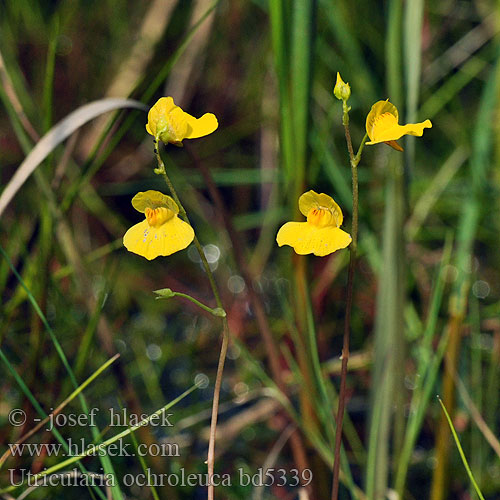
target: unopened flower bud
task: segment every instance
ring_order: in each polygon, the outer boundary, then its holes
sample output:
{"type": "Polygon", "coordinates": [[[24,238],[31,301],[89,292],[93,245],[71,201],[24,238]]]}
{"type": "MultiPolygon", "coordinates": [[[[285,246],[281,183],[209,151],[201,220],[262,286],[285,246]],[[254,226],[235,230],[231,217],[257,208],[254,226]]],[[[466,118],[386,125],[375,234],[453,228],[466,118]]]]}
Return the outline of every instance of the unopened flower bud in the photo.
{"type": "Polygon", "coordinates": [[[341,77],[339,72],[337,72],[337,78],[336,83],[334,89],[334,94],[336,98],[340,100],[346,101],[350,98],[351,92],[349,84],[344,82],[341,77]]]}

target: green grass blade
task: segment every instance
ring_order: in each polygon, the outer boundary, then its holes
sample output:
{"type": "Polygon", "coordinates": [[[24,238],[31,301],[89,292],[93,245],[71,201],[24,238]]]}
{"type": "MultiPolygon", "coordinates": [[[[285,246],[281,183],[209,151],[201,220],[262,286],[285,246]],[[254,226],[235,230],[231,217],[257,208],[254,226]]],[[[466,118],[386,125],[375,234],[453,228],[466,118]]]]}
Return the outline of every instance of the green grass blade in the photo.
{"type": "MultiPolygon", "coordinates": [[[[142,453],[139,452],[138,446],[138,442],[134,432],[130,433],[130,437],[134,446],[135,452],[141,466],[143,472],[147,477],[148,471],[148,467],[145,459],[142,453]]],[[[157,490],[152,481],[151,484],[146,485],[150,488],[154,500],[160,500],[157,490]]]]}
{"type": "MultiPolygon", "coordinates": [[[[417,122],[417,112],[419,100],[421,71],[422,30],[424,9],[424,0],[413,0],[410,2],[406,2],[404,9],[404,64],[406,80],[406,115],[408,124],[417,122]]],[[[413,172],[415,164],[415,138],[411,137],[405,137],[405,145],[406,174],[413,172]]]]}
{"type": "MultiPolygon", "coordinates": [[[[57,353],[63,364],[70,378],[71,382],[75,389],[79,387],[73,371],[55,334],[37,303],[31,292],[13,265],[10,259],[4,250],[0,245],[0,252],[9,265],[13,273],[27,294],[30,302],[43,324],[55,348],[57,353]]],[[[108,455],[103,456],[99,455],[105,473],[114,475],[114,471],[108,455]]],[[[119,500],[123,499],[120,488],[116,481],[112,486],[113,497],[119,500]]],[[[85,397],[80,393],[78,397],[84,413],[89,415],[89,409],[85,397]]],[[[100,437],[99,429],[95,426],[90,426],[94,440],[99,441],[100,437]]]]}
{"type": "MultiPolygon", "coordinates": [[[[356,89],[357,99],[362,100],[365,104],[372,103],[377,99],[375,80],[372,73],[367,69],[366,60],[363,52],[364,48],[362,47],[358,38],[353,32],[350,24],[352,20],[352,4],[348,1],[337,1],[333,9],[330,0],[321,0],[322,13],[325,17],[343,55],[343,61],[339,61],[337,58],[333,59],[332,70],[334,75],[336,71],[343,72],[343,66],[356,69],[350,74],[342,73],[346,81],[350,83],[353,89],[356,89]]],[[[332,92],[334,83],[332,82],[332,92]]]]}
{"type": "MultiPolygon", "coordinates": [[[[470,270],[470,264],[473,254],[474,241],[477,233],[483,210],[482,199],[487,183],[488,170],[492,163],[490,159],[493,145],[493,131],[491,126],[498,103],[500,80],[500,54],[497,47],[496,62],[492,69],[484,87],[481,98],[472,140],[472,152],[470,164],[468,189],[464,196],[463,207],[459,222],[459,228],[457,234],[457,248],[453,264],[457,270],[457,274],[450,300],[450,313],[451,321],[455,325],[453,330],[454,336],[451,340],[453,347],[452,353],[456,353],[460,345],[461,338],[459,334],[462,320],[466,315],[471,275],[470,270]]],[[[431,498],[442,498],[445,489],[444,480],[448,467],[449,451],[445,441],[447,437],[447,429],[446,422],[442,419],[437,429],[438,441],[436,454],[437,458],[437,465],[433,473],[433,480],[431,491],[431,498]]],[[[453,389],[452,372],[456,367],[450,365],[444,375],[443,388],[448,390],[447,398],[451,396],[451,390],[453,389]]]]}
{"type": "Polygon", "coordinates": [[[431,94],[423,103],[420,110],[420,116],[427,118],[432,119],[465,87],[475,78],[488,66],[489,62],[487,57],[482,57],[482,52],[480,55],[471,57],[459,70],[458,72],[452,75],[444,81],[442,85],[431,94]]]}
{"type": "MultiPolygon", "coordinates": [[[[391,155],[388,173],[386,179],[386,194],[383,227],[383,260],[378,289],[375,328],[375,351],[370,409],[369,440],[366,473],[366,496],[370,500],[384,496],[388,486],[388,478],[391,459],[389,445],[392,435],[395,434],[394,448],[399,455],[399,437],[402,431],[401,422],[403,417],[402,402],[403,377],[402,372],[403,365],[404,329],[405,274],[403,246],[403,221],[405,209],[405,200],[402,158],[391,155]],[[397,413],[392,412],[395,404],[398,408],[397,413]]],[[[390,99],[397,106],[401,106],[402,84],[401,43],[403,4],[400,0],[392,0],[389,4],[386,48],[387,85],[390,99]]]]}
{"type": "MultiPolygon", "coordinates": [[[[149,422],[161,415],[183,399],[196,389],[199,387],[195,384],[176,398],[146,418],[142,420],[136,425],[132,426],[97,445],[92,445],[82,454],[67,459],[31,477],[33,481],[52,474],[73,464],[86,457],[98,454],[112,444],[134,432],[138,429],[149,424],[149,422]]],[[[21,485],[17,484],[4,489],[0,491],[0,494],[4,494],[14,490],[21,485]]]]}
{"type": "Polygon", "coordinates": [[[442,401],[438,395],[438,400],[445,415],[448,422],[449,426],[457,447],[459,451],[460,456],[468,475],[471,482],[480,500],[484,500],[484,497],[473,475],[464,453],[460,442],[450,417],[447,411],[445,406],[442,401]]]}
{"type": "Polygon", "coordinates": [[[45,78],[44,80],[42,105],[44,121],[43,126],[43,131],[47,133],[50,128],[52,123],[53,97],[53,88],[57,41],[59,34],[59,20],[56,15],[53,24],[50,34],[45,72],[45,78]]]}
{"type": "MultiPolygon", "coordinates": [[[[42,408],[30,390],[11,364],[2,350],[0,348],[0,358],[4,363],[11,374],[27,398],[31,403],[39,415],[43,418],[48,418],[47,413],[42,408]]],[[[51,432],[62,446],[66,453],[69,453],[69,447],[66,441],[56,428],[52,426],[51,432]]],[[[105,496],[99,488],[95,486],[95,491],[102,500],[106,500],[105,496]]],[[[82,473],[86,473],[87,471],[83,465],[78,461],[77,465],[80,469],[82,473]]]]}
{"type": "Polygon", "coordinates": [[[290,22],[289,16],[286,10],[284,0],[270,0],[269,5],[270,24],[276,75],[278,80],[280,107],[280,128],[281,158],[287,183],[292,179],[294,158],[293,154],[294,134],[292,119],[291,105],[292,105],[289,82],[290,78],[289,48],[288,41],[289,35],[287,28],[290,22]]]}
{"type": "Polygon", "coordinates": [[[306,166],[307,160],[306,156],[309,132],[308,127],[309,123],[310,97],[312,74],[312,59],[314,42],[316,9],[316,0],[294,0],[293,7],[291,53],[291,102],[294,133],[294,166],[295,200],[301,194],[304,187],[306,166]]]}
{"type": "Polygon", "coordinates": [[[416,442],[437,376],[447,342],[447,335],[443,335],[437,350],[433,353],[432,344],[437,326],[439,312],[442,305],[447,273],[452,251],[452,237],[448,235],[446,241],[437,277],[433,286],[433,292],[426,325],[419,348],[419,357],[417,369],[415,376],[415,385],[410,407],[410,412],[401,453],[396,470],[395,489],[402,497],[412,453],[416,442]]]}
{"type": "MultiPolygon", "coordinates": [[[[77,396],[94,380],[115,361],[121,356],[117,354],[102,365],[76,389],[55,409],[53,413],[59,412],[73,400],[77,396]]],[[[22,379],[18,376],[16,376],[16,380],[20,386],[23,392],[29,399],[32,403],[36,401],[22,379]]],[[[0,348],[0,357],[12,374],[17,374],[5,355],[0,348]]],[[[50,416],[46,416],[42,421],[38,423],[36,427],[40,428],[48,421],[50,416]]],[[[7,457],[4,455],[0,461],[0,469],[1,469],[7,457]]],[[[54,426],[52,426],[51,431],[54,431],[54,426]]],[[[37,406],[37,411],[41,407],[37,406]]],[[[55,434],[56,437],[57,429],[55,434]]]]}
{"type": "Polygon", "coordinates": [[[413,240],[422,228],[424,222],[450,182],[458,171],[468,158],[468,154],[464,147],[457,147],[445,161],[433,179],[429,182],[427,187],[415,204],[412,214],[406,226],[407,238],[413,240]]]}

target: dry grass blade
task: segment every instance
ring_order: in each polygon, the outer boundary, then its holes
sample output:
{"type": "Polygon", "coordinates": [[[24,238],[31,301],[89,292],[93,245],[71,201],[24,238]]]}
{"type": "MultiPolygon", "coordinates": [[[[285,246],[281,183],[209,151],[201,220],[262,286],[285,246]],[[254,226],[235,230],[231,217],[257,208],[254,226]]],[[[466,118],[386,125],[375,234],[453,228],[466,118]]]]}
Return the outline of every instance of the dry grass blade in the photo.
{"type": "MultiPolygon", "coordinates": [[[[153,57],[155,48],[163,35],[171,19],[172,14],[177,5],[177,1],[154,0],[149,7],[141,23],[135,44],[130,48],[128,57],[122,62],[114,78],[105,93],[106,97],[127,97],[131,94],[146,73],[147,67],[153,57]]],[[[78,149],[78,153],[84,156],[88,155],[106,128],[107,120],[104,118],[97,121],[91,130],[83,136],[78,149]]]]}
{"type": "Polygon", "coordinates": [[[489,427],[470,396],[463,382],[455,371],[453,374],[459,393],[474,422],[488,443],[500,459],[500,442],[489,427]]]}
{"type": "Polygon", "coordinates": [[[7,96],[19,118],[19,120],[34,142],[39,138],[38,134],[28,119],[25,113],[17,95],[13,84],[9,74],[7,71],[2,53],[0,51],[0,81],[7,96]]]}
{"type": "Polygon", "coordinates": [[[458,147],[446,160],[432,181],[416,203],[411,216],[406,225],[406,232],[408,240],[414,240],[426,219],[445,189],[467,159],[468,154],[464,147],[458,147]]]}
{"type": "Polygon", "coordinates": [[[477,51],[484,45],[497,35],[499,30],[496,21],[497,13],[492,13],[490,16],[486,17],[482,23],[467,33],[431,64],[429,65],[424,73],[423,77],[425,84],[430,86],[435,84],[465,62],[477,51]]]}
{"type": "MultiPolygon", "coordinates": [[[[184,105],[190,102],[197,83],[202,74],[198,69],[203,66],[203,62],[206,52],[202,51],[206,46],[212,30],[215,17],[215,11],[212,11],[204,22],[196,31],[191,41],[187,47],[182,57],[172,69],[164,94],[169,95],[176,96],[176,102],[184,105]]],[[[192,29],[198,21],[210,8],[211,0],[197,0],[193,8],[188,31],[192,29]]]]}
{"type": "Polygon", "coordinates": [[[146,106],[136,100],[124,99],[110,98],[92,102],[81,107],[71,113],[52,128],[36,145],[21,164],[12,178],[0,196],[0,217],[7,206],[24,183],[42,161],[61,143],[75,131],[89,121],[102,114],[116,109],[125,108],[134,108],[142,110],[147,110],[146,106]]]}
{"type": "MultiPolygon", "coordinates": [[[[284,430],[281,434],[279,438],[274,444],[269,453],[263,465],[262,470],[267,474],[268,470],[271,469],[271,473],[275,470],[272,468],[276,463],[278,459],[280,453],[283,448],[290,437],[293,433],[295,429],[293,424],[289,424],[284,430]]],[[[253,487],[252,500],[262,500],[264,497],[264,488],[263,484],[253,487]]],[[[307,490],[303,489],[307,496],[307,490]]]]}
{"type": "Polygon", "coordinates": [[[122,64],[117,74],[106,93],[108,97],[125,96],[130,94],[141,77],[146,71],[147,66],[151,60],[154,54],[154,48],[163,35],[172,15],[172,13],[177,3],[176,1],[165,2],[164,0],[155,0],[150,6],[141,25],[136,42],[130,51],[128,58],[122,64]]]}

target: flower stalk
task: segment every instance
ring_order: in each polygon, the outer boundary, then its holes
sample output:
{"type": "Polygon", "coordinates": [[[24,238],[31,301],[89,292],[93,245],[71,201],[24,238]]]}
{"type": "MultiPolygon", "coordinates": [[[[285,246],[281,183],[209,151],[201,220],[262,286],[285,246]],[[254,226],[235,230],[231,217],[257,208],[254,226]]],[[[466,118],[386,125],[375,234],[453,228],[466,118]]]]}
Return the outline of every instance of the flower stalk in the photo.
{"type": "MultiPolygon", "coordinates": [[[[220,315],[222,322],[222,341],[217,370],[212,407],[210,430],[209,443],[207,458],[208,480],[208,500],[214,500],[214,487],[212,479],[214,474],[215,448],[216,433],[219,403],[223,372],[229,343],[229,327],[226,315],[220,315]]],[[[168,187],[172,196],[179,208],[179,215],[188,223],[190,223],[187,213],[166,171],[165,165],[159,152],[158,145],[159,137],[156,137],[154,143],[154,150],[157,161],[157,167],[154,171],[157,175],[161,175],[168,187]]],[[[203,266],[209,280],[212,291],[217,305],[217,309],[224,311],[222,302],[218,288],[202,247],[195,233],[193,241],[198,252],[203,266]]]]}
{"type": "Polygon", "coordinates": [[[193,297],[187,294],[179,292],[175,292],[168,288],[157,290],[153,292],[157,295],[156,300],[169,299],[169,298],[178,297],[184,298],[190,301],[202,309],[211,314],[217,317],[226,317],[226,313],[224,309],[218,307],[216,308],[212,308],[202,303],[193,297]]]}
{"type": "Polygon", "coordinates": [[[349,352],[351,321],[351,315],[353,299],[353,289],[355,273],[358,233],[358,214],[359,210],[358,189],[358,173],[357,169],[364,146],[368,138],[366,133],[356,155],[354,153],[349,126],[349,112],[350,108],[347,103],[347,99],[342,99],[343,107],[343,113],[342,122],[344,127],[345,135],[350,161],[352,177],[353,209],[352,207],[352,227],[351,232],[352,242],[350,246],[350,257],[348,273],[346,308],[344,324],[340,388],[337,414],[336,419],[336,429],[334,449],[333,480],[331,500],[337,500],[338,498],[340,471],[340,456],[342,437],[342,429],[346,398],[346,388],[347,368],[349,356],[349,352]]]}

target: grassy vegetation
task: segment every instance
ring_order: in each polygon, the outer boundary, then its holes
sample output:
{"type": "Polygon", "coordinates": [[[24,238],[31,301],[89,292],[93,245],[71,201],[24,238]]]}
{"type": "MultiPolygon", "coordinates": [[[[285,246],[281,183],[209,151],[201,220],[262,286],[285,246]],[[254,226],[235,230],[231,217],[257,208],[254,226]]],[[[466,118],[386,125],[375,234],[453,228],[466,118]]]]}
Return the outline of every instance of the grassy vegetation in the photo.
{"type": "Polygon", "coordinates": [[[359,228],[340,468],[340,499],[498,498],[500,491],[500,328],[499,191],[500,10],[493,0],[425,2],[338,0],[49,1],[7,0],[0,2],[0,494],[5,498],[175,498],[207,498],[206,479],[169,485],[175,476],[207,473],[212,401],[222,338],[221,319],[224,308],[231,339],[222,381],[214,471],[231,479],[215,489],[215,498],[234,499],[299,498],[330,499],[350,250],[340,250],[326,257],[299,256],[274,241],[283,222],[303,219],[296,208],[299,195],[310,189],[331,195],[344,210],[344,230],[352,232],[351,168],[342,123],[342,105],[333,95],[337,70],[351,87],[350,131],[355,153],[365,134],[365,118],[375,101],[389,98],[399,109],[400,123],[433,120],[422,138],[402,138],[403,154],[383,144],[365,147],[359,165],[359,228]],[[208,111],[218,116],[219,128],[212,135],[159,150],[167,171],[199,239],[216,282],[213,288],[194,245],[186,250],[150,261],[126,251],[121,241],[126,230],[141,220],[129,202],[138,191],[168,190],[156,167],[152,137],[146,133],[147,110],[163,95],[197,117],[208,111]],[[97,476],[94,485],[36,487],[23,483],[22,470],[52,478],[97,476]],[[61,445],[52,455],[46,448],[17,455],[8,446],[16,443],[61,445]],[[243,478],[273,468],[274,486],[257,487],[243,478]],[[49,422],[71,416],[81,416],[80,423],[51,426],[49,422]],[[111,426],[110,411],[136,417],[111,426]],[[149,473],[165,484],[139,484],[136,478],[149,473]],[[167,300],[157,300],[153,291],[168,288],[167,300]],[[109,487],[96,481],[105,477],[115,479],[109,487]],[[294,469],[306,486],[298,488],[294,469]],[[118,442],[128,450],[112,453],[118,442]],[[80,445],[75,458],[72,443],[80,445]]]}

